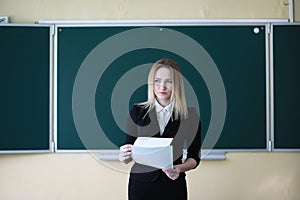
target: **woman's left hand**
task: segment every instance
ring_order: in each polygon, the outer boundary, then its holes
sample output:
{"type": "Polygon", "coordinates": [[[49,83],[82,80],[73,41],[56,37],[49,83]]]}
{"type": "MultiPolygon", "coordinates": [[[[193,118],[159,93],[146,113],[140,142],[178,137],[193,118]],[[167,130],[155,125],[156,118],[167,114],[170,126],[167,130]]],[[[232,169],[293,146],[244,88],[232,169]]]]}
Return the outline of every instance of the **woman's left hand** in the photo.
{"type": "Polygon", "coordinates": [[[179,166],[178,165],[174,165],[174,166],[173,168],[163,169],[162,170],[170,179],[175,180],[179,177],[181,171],[179,166]]]}

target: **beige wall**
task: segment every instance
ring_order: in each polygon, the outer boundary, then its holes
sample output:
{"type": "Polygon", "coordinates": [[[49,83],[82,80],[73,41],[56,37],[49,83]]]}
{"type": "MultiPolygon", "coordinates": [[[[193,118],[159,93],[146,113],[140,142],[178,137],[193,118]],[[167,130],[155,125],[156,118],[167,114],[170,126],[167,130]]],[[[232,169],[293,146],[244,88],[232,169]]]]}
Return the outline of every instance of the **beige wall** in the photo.
{"type": "MultiPolygon", "coordinates": [[[[91,200],[126,200],[126,195],[128,174],[114,169],[115,168],[121,169],[125,165],[116,161],[102,163],[89,154],[57,154],[19,155],[0,155],[0,199],[7,200],[91,200]]],[[[188,172],[188,183],[190,200],[254,200],[299,200],[300,194],[300,158],[299,153],[229,153],[225,161],[203,161],[198,169],[188,172]]]]}
{"type": "Polygon", "coordinates": [[[241,1],[237,0],[163,0],[153,0],[149,1],[143,0],[59,0],[26,0],[26,3],[22,0],[0,0],[0,14],[10,16],[11,22],[26,23],[32,23],[44,19],[93,19],[183,19],[217,19],[244,18],[251,19],[255,18],[280,19],[285,19],[289,18],[289,11],[288,0],[245,0],[241,1]]]}
{"type": "MultiPolygon", "coordinates": [[[[0,16],[9,16],[12,23],[32,23],[42,20],[57,20],[62,19],[66,20],[79,19],[97,20],[106,19],[289,19],[288,0],[225,0],[154,0],[150,1],[140,0],[55,0],[0,0],[0,16]]],[[[107,200],[121,200],[126,199],[126,191],[128,174],[114,169],[115,168],[125,168],[123,164],[116,161],[110,162],[101,162],[89,154],[70,154],[55,153],[53,154],[42,154],[0,155],[0,199],[7,200],[79,200],[83,199],[92,200],[96,199],[107,200]]],[[[300,200],[300,153],[267,153],[255,153],[228,153],[225,161],[203,161],[199,168],[188,173],[188,180],[190,200],[216,200],[251,199],[264,200],[268,199],[277,200],[300,200]]],[[[296,8],[295,13],[295,19],[299,22],[300,12],[296,8]]],[[[295,0],[295,5],[300,5],[300,0],[295,0]]]]}
{"type": "Polygon", "coordinates": [[[294,2],[294,16],[295,22],[300,22],[300,0],[296,0],[292,1],[294,2]]]}

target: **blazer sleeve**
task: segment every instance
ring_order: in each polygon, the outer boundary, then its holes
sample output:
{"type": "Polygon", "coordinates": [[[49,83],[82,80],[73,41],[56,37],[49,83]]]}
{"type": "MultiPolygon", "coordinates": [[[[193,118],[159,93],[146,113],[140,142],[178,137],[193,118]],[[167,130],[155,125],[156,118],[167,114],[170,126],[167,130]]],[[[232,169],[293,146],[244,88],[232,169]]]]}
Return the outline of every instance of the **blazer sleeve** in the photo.
{"type": "Polygon", "coordinates": [[[135,141],[137,137],[137,124],[136,126],[137,111],[136,107],[133,107],[129,114],[127,118],[127,124],[125,140],[125,144],[134,144],[135,141]]]}
{"type": "Polygon", "coordinates": [[[199,165],[201,158],[201,122],[195,109],[191,109],[189,113],[188,124],[192,127],[189,132],[188,134],[187,143],[187,158],[193,158],[197,163],[196,167],[195,168],[199,165]]]}

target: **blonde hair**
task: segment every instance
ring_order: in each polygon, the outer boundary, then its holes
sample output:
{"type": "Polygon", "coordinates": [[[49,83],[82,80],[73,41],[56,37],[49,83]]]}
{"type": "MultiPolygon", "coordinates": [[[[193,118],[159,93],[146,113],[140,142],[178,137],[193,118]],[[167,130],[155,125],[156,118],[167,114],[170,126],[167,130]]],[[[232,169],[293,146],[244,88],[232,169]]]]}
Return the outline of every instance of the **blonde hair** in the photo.
{"type": "Polygon", "coordinates": [[[137,104],[145,108],[148,108],[148,112],[154,108],[155,104],[155,100],[156,100],[154,92],[154,80],[156,71],[160,68],[164,67],[170,69],[173,81],[172,82],[172,90],[171,101],[173,104],[173,109],[175,120],[179,118],[183,119],[187,118],[188,114],[188,111],[186,102],[184,84],[182,74],[179,66],[177,63],[170,59],[160,59],[153,64],[150,70],[148,77],[148,100],[145,102],[137,104]]]}

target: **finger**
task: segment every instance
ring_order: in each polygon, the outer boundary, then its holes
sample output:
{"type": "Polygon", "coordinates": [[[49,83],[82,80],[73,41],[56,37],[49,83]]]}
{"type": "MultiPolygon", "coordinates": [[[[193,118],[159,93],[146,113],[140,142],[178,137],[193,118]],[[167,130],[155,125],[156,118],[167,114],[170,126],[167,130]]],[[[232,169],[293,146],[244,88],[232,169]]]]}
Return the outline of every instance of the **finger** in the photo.
{"type": "Polygon", "coordinates": [[[163,170],[168,177],[172,180],[174,180],[178,178],[179,177],[179,173],[172,169],[163,169],[163,170]]]}
{"type": "Polygon", "coordinates": [[[121,151],[125,151],[127,149],[126,145],[124,145],[120,147],[120,149],[121,151]]]}
{"type": "Polygon", "coordinates": [[[121,147],[121,150],[124,151],[131,151],[132,147],[132,145],[125,145],[121,147]]]}
{"type": "Polygon", "coordinates": [[[171,172],[167,170],[163,170],[166,175],[170,178],[172,177],[172,173],[171,172]]]}
{"type": "Polygon", "coordinates": [[[167,172],[171,172],[175,169],[171,168],[166,168],[164,169],[163,170],[163,171],[167,172]]]}
{"type": "Polygon", "coordinates": [[[122,153],[127,152],[131,152],[131,147],[129,146],[124,146],[126,145],[120,147],[120,152],[122,153]]]}
{"type": "Polygon", "coordinates": [[[123,156],[126,157],[130,157],[132,153],[130,152],[123,152],[123,156]]]}
{"type": "Polygon", "coordinates": [[[131,152],[132,150],[132,145],[127,145],[126,148],[126,150],[131,152]]]}
{"type": "Polygon", "coordinates": [[[123,146],[126,148],[131,148],[133,146],[131,144],[127,144],[123,146]]]}

